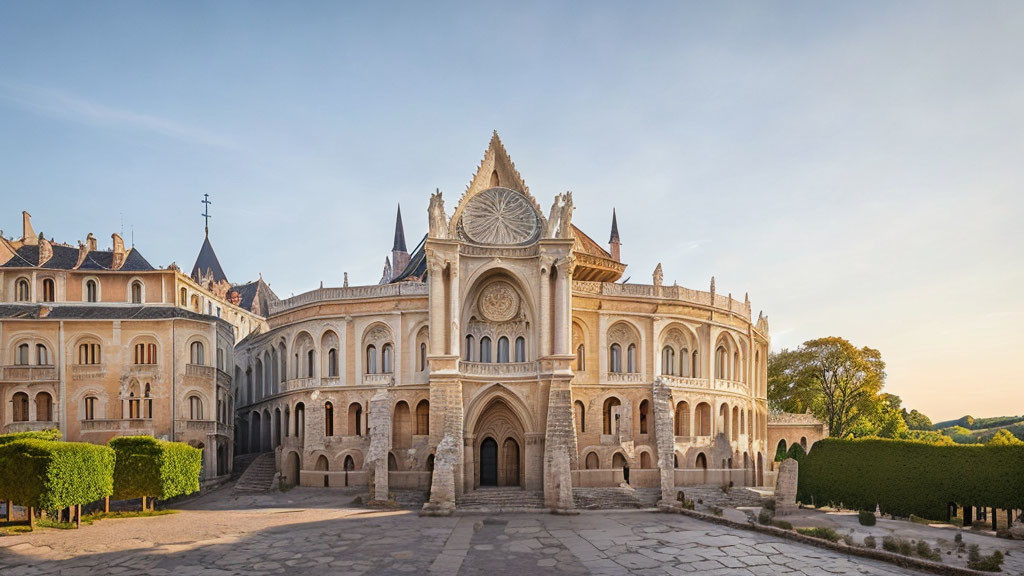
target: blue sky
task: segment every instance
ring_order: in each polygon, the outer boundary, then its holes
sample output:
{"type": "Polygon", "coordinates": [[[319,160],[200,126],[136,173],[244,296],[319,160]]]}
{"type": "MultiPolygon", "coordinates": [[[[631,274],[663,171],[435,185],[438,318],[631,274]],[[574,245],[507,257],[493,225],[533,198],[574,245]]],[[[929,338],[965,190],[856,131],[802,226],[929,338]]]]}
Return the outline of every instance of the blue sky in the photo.
{"type": "Polygon", "coordinates": [[[0,5],[0,225],[8,236],[20,232],[20,210],[32,212],[36,230],[71,244],[93,231],[105,244],[120,225],[153,264],[190,267],[202,241],[201,196],[212,195],[211,238],[230,279],[243,282],[262,273],[281,297],[340,281],[345,270],[353,283],[376,283],[392,237],[395,206],[401,201],[410,245],[425,231],[428,194],[438,186],[454,206],[496,128],[534,195],[546,206],[555,193],[574,190],[576,223],[599,241],[606,241],[613,205],[618,211],[628,276],[645,283],[660,261],[667,281],[705,290],[713,274],[720,292],[745,293],[770,316],[776,350],[817,336],[838,335],[881,349],[888,364],[888,389],[935,418],[1024,413],[1024,388],[1018,363],[1024,307],[1022,160],[1024,156],[1024,5],[1015,2],[701,3],[297,3],[10,2],[0,5]]]}

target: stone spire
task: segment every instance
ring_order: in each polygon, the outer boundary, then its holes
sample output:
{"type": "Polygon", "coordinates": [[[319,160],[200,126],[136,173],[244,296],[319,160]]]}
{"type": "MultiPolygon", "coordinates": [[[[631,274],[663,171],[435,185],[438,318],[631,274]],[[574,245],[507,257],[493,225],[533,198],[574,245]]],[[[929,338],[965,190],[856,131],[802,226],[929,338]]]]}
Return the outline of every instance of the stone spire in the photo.
{"type": "Polygon", "coordinates": [[[615,209],[613,207],[613,215],[611,227],[611,231],[609,243],[611,256],[616,261],[620,261],[620,238],[617,225],[617,221],[615,209]]]}
{"type": "Polygon", "coordinates": [[[407,250],[401,212],[399,204],[397,212],[393,246],[391,260],[392,263],[393,277],[401,274],[407,266],[410,260],[410,256],[407,250]]]}

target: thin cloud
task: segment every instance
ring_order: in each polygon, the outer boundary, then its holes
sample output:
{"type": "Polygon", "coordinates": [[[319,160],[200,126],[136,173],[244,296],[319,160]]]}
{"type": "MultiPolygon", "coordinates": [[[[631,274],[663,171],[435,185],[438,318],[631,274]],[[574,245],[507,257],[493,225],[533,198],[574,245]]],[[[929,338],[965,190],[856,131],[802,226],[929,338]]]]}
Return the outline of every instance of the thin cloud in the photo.
{"type": "Polygon", "coordinates": [[[203,129],[155,116],[108,106],[94,102],[60,91],[29,85],[4,81],[0,80],[0,101],[6,101],[23,109],[51,117],[88,125],[135,130],[147,132],[188,143],[229,149],[233,145],[228,139],[203,129]]]}

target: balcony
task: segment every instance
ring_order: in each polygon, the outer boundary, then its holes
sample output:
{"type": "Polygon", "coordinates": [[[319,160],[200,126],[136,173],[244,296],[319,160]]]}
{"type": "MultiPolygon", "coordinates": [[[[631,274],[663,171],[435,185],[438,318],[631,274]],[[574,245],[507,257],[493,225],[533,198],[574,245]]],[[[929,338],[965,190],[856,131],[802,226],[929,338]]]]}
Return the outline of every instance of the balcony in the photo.
{"type": "Polygon", "coordinates": [[[19,421],[6,424],[3,428],[3,433],[5,434],[21,432],[38,431],[55,428],[59,428],[58,423],[51,421],[19,421]]]}
{"type": "Polygon", "coordinates": [[[282,386],[282,391],[291,391],[315,388],[318,386],[318,380],[314,378],[294,378],[285,381],[282,386]]]}
{"type": "Polygon", "coordinates": [[[625,372],[621,373],[613,372],[607,372],[607,383],[632,384],[638,384],[643,383],[643,377],[641,373],[637,372],[631,373],[625,372]]]}
{"type": "Polygon", "coordinates": [[[209,366],[186,364],[185,376],[202,379],[206,381],[212,381],[216,376],[216,368],[209,366]]]}
{"type": "Polygon", "coordinates": [[[124,375],[130,378],[133,377],[141,379],[148,378],[150,379],[155,378],[159,375],[159,365],[155,364],[139,364],[137,365],[131,365],[124,368],[124,375]]]}
{"type": "MultiPolygon", "coordinates": [[[[175,429],[176,433],[195,432],[206,434],[215,434],[218,430],[218,423],[213,420],[197,420],[179,419],[175,421],[175,429]]],[[[222,427],[222,432],[226,433],[226,427],[222,427]]]]}
{"type": "Polygon", "coordinates": [[[71,380],[76,381],[95,380],[102,379],[105,375],[105,364],[81,364],[71,366],[71,380]]]}
{"type": "Polygon", "coordinates": [[[55,366],[29,366],[19,365],[17,366],[7,366],[0,368],[0,381],[25,383],[40,382],[49,382],[58,380],[57,370],[55,366]]]}
{"type": "Polygon", "coordinates": [[[377,374],[364,374],[362,377],[362,384],[366,386],[390,386],[394,385],[394,373],[379,373],[377,374]]]}
{"type": "Polygon", "coordinates": [[[715,389],[719,391],[732,392],[744,394],[748,393],[748,388],[746,384],[738,381],[715,379],[715,389]]]}
{"type": "Polygon", "coordinates": [[[460,361],[458,365],[461,373],[468,376],[494,377],[505,378],[535,378],[538,372],[537,363],[533,362],[498,363],[491,363],[460,361]]]}
{"type": "Polygon", "coordinates": [[[664,383],[670,386],[697,389],[709,389],[710,387],[709,379],[684,377],[663,374],[660,377],[664,383]]]}
{"type": "Polygon", "coordinates": [[[221,386],[228,390],[231,390],[232,376],[224,371],[217,368],[216,372],[217,378],[217,382],[218,386],[221,386]]]}
{"type": "Polygon", "coordinates": [[[104,432],[127,433],[145,435],[153,435],[154,426],[151,419],[93,419],[93,420],[81,420],[81,432],[104,432]]]}

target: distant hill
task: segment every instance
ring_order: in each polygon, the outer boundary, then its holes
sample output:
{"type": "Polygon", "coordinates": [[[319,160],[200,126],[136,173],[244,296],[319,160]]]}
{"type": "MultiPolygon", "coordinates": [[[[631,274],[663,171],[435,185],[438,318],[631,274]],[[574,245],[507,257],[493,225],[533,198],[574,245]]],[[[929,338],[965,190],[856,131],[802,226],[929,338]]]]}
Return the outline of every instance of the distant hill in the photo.
{"type": "Polygon", "coordinates": [[[974,418],[968,415],[959,419],[935,423],[933,429],[953,438],[956,443],[984,443],[994,435],[999,429],[1007,429],[1018,438],[1024,440],[1024,416],[1009,416],[986,418],[974,418]]]}

